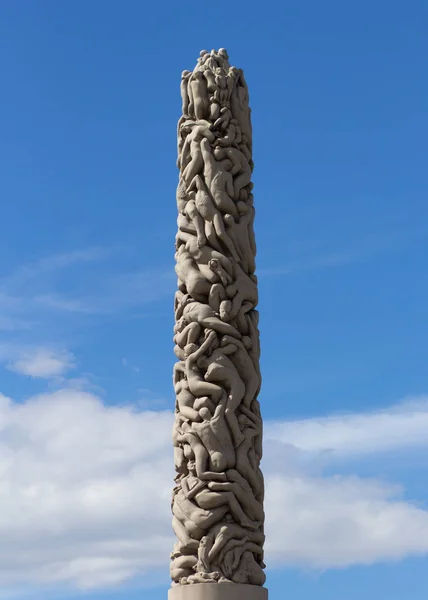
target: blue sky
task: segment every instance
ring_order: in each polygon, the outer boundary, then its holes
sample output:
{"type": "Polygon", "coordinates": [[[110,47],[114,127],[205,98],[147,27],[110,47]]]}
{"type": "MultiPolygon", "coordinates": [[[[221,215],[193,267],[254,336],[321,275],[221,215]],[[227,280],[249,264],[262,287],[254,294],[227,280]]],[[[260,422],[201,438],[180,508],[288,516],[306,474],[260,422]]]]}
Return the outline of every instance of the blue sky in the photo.
{"type": "Polygon", "coordinates": [[[266,423],[265,447],[268,582],[271,600],[289,597],[325,600],[387,597],[391,600],[426,598],[428,540],[427,471],[428,381],[426,359],[428,278],[427,109],[428,5],[423,0],[353,3],[336,1],[266,2],[194,3],[82,0],[71,2],[6,0],[0,6],[0,48],[2,75],[0,160],[2,221],[0,241],[0,442],[0,586],[0,598],[78,598],[82,600],[132,600],[137,597],[166,598],[169,544],[169,491],[172,479],[169,431],[173,398],[171,380],[174,273],[176,122],[180,113],[179,80],[182,69],[192,69],[201,49],[227,47],[233,64],[245,70],[253,113],[256,220],[261,321],[263,390],[260,398],[266,423]]]}

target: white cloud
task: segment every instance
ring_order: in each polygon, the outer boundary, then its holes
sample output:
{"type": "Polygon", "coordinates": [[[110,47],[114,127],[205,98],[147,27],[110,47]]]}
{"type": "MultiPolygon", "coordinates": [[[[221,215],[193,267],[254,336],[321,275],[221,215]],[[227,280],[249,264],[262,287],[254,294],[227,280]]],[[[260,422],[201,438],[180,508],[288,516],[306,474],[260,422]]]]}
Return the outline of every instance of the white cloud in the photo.
{"type": "Polygon", "coordinates": [[[331,416],[323,418],[314,418],[278,423],[267,423],[265,429],[265,440],[273,440],[286,443],[306,452],[328,452],[332,454],[348,456],[402,449],[428,445],[428,398],[422,397],[415,400],[410,400],[390,408],[372,412],[331,416]]]}
{"type": "MultiPolygon", "coordinates": [[[[127,406],[105,406],[95,394],[70,389],[37,396],[18,404],[0,395],[0,556],[0,586],[72,585],[87,589],[112,585],[159,568],[167,569],[169,554],[173,544],[170,523],[170,496],[172,485],[171,413],[144,411],[127,406]]],[[[293,447],[281,446],[283,452],[271,452],[269,448],[279,442],[266,436],[266,462],[267,562],[274,566],[293,564],[323,568],[401,558],[411,554],[428,552],[428,512],[400,499],[400,490],[387,484],[355,477],[314,477],[303,471],[283,473],[281,462],[293,459],[293,447]]],[[[392,430],[377,422],[377,436],[388,438],[392,430]]],[[[378,417],[374,414],[365,416],[365,426],[378,417]]],[[[405,417],[402,408],[390,412],[405,417]]],[[[414,431],[405,427],[406,436],[412,437],[414,431]]],[[[385,443],[385,447],[392,448],[395,442],[385,443]]]]}
{"type": "Polygon", "coordinates": [[[74,358],[72,354],[66,351],[56,351],[45,348],[36,348],[21,352],[18,359],[7,365],[8,369],[20,374],[36,378],[43,378],[48,379],[62,376],[65,372],[74,367],[74,358]]]}
{"type": "Polygon", "coordinates": [[[55,582],[72,583],[83,588],[97,587],[121,581],[146,569],[167,564],[170,549],[169,502],[172,477],[172,460],[169,435],[172,418],[170,413],[135,412],[130,408],[106,407],[93,395],[81,391],[63,390],[50,394],[38,396],[23,404],[15,404],[3,396],[0,400],[0,500],[2,507],[0,515],[0,585],[55,582]]]}
{"type": "Polygon", "coordinates": [[[324,478],[296,477],[272,477],[267,479],[267,539],[266,550],[272,565],[298,565],[318,568],[343,567],[355,564],[369,564],[379,561],[400,559],[408,555],[428,552],[428,512],[398,499],[398,489],[376,481],[364,480],[354,477],[337,477],[324,478]]]}

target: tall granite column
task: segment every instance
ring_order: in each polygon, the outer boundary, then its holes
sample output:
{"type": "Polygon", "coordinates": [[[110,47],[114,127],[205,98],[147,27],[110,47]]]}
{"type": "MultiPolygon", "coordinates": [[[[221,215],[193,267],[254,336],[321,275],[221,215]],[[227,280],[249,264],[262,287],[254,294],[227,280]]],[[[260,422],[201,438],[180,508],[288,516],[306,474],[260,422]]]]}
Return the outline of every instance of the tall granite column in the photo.
{"type": "Polygon", "coordinates": [[[262,421],[257,398],[260,388],[257,278],[255,272],[254,210],[251,178],[252,170],[252,136],[248,92],[242,70],[230,66],[226,49],[202,51],[193,72],[183,71],[181,80],[182,114],[178,124],[178,167],[180,171],[177,191],[178,231],[176,238],[176,268],[178,287],[175,297],[175,354],[179,360],[174,367],[176,402],[173,438],[176,475],[172,501],[173,527],[177,540],[171,555],[172,588],[169,593],[169,600],[266,600],[263,548],[264,539],[263,478],[259,465],[262,454],[262,421]]]}

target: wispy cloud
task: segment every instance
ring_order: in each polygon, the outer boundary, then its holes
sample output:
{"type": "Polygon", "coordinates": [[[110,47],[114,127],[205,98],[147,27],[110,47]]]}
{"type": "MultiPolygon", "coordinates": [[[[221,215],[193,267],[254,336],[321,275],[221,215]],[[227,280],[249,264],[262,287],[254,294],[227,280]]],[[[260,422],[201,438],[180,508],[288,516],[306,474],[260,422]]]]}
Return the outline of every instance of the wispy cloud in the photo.
{"type": "Polygon", "coordinates": [[[2,321],[7,325],[3,329],[15,331],[29,328],[37,324],[43,316],[39,313],[49,307],[46,301],[46,308],[39,302],[39,296],[49,298],[58,285],[64,272],[74,266],[87,267],[105,260],[112,252],[106,248],[95,247],[66,253],[58,253],[18,267],[8,275],[0,278],[0,307],[2,314],[2,321]]]}
{"type": "Polygon", "coordinates": [[[3,330],[14,331],[25,328],[30,323],[42,323],[64,313],[77,316],[114,315],[124,311],[141,310],[142,305],[148,305],[174,292],[175,278],[173,267],[155,268],[148,265],[144,268],[129,270],[123,262],[108,262],[118,251],[106,248],[95,247],[72,252],[49,256],[33,263],[18,268],[8,276],[0,279],[0,306],[2,313],[0,326],[3,330]]]}
{"type": "Polygon", "coordinates": [[[118,314],[125,310],[141,309],[142,305],[148,305],[168,296],[172,296],[174,292],[175,277],[173,269],[149,269],[127,273],[118,273],[100,276],[95,274],[93,280],[86,283],[85,290],[76,291],[67,295],[58,293],[37,296],[34,300],[40,306],[62,312],[93,315],[111,315],[118,314]]]}
{"type": "Polygon", "coordinates": [[[428,397],[419,397],[415,399],[410,399],[400,404],[377,411],[332,416],[281,422],[267,422],[265,428],[265,439],[292,445],[302,451],[314,453],[327,452],[339,456],[355,456],[402,449],[428,446],[428,397]]]}
{"type": "Polygon", "coordinates": [[[51,274],[70,267],[77,264],[85,264],[103,261],[111,255],[112,249],[101,247],[91,247],[85,249],[72,251],[67,253],[60,253],[48,256],[28,264],[20,266],[10,275],[0,280],[1,287],[17,286],[21,285],[31,280],[39,279],[48,274],[51,274]]]}
{"type": "Polygon", "coordinates": [[[21,375],[33,378],[48,379],[55,379],[63,382],[65,374],[76,366],[76,361],[74,355],[65,349],[44,346],[30,345],[22,345],[14,343],[2,343],[0,346],[0,364],[5,365],[7,369],[21,375]]]}
{"type": "Polygon", "coordinates": [[[130,370],[135,373],[139,373],[141,371],[140,367],[137,366],[130,363],[128,359],[125,357],[123,357],[121,362],[123,367],[130,370]]]}
{"type": "Polygon", "coordinates": [[[75,360],[73,355],[69,352],[64,350],[58,351],[45,348],[35,348],[31,350],[23,351],[18,359],[8,364],[7,368],[19,374],[35,378],[49,379],[59,377],[71,369],[75,366],[75,360]]]}
{"type": "Polygon", "coordinates": [[[291,260],[284,265],[270,268],[261,267],[258,271],[258,276],[279,276],[320,269],[328,269],[363,262],[387,254],[403,250],[421,240],[428,238],[428,227],[423,227],[415,229],[384,232],[364,236],[354,243],[333,251],[322,251],[317,255],[291,260]]]}
{"type": "Polygon", "coordinates": [[[62,312],[72,313],[91,314],[91,309],[85,304],[85,300],[81,298],[74,299],[52,294],[45,294],[45,295],[34,296],[34,306],[38,305],[42,309],[51,309],[55,311],[62,312]]]}
{"type": "MultiPolygon", "coordinates": [[[[31,322],[24,322],[11,316],[4,316],[3,314],[0,318],[0,331],[7,332],[12,332],[21,331],[27,329],[31,326],[31,322]]],[[[0,300],[0,306],[2,306],[1,298],[0,300]]]]}

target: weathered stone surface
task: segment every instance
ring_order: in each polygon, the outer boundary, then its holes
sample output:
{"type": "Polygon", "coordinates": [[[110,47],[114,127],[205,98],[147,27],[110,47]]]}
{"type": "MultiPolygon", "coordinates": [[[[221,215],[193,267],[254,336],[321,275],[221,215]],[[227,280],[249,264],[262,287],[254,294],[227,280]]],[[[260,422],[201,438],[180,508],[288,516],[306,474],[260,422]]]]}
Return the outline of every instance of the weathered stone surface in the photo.
{"type": "Polygon", "coordinates": [[[173,435],[176,476],[172,500],[173,526],[177,539],[171,558],[172,600],[188,600],[196,598],[194,589],[204,585],[204,599],[242,599],[238,589],[248,585],[246,600],[263,600],[267,591],[261,588],[265,580],[263,557],[264,529],[264,484],[259,465],[262,454],[262,421],[257,397],[260,388],[257,278],[255,272],[254,210],[251,177],[253,167],[250,111],[248,103],[248,92],[243,72],[229,64],[227,51],[203,51],[193,72],[183,71],[181,85],[183,113],[178,124],[178,167],[180,172],[177,190],[178,222],[175,257],[178,288],[175,298],[175,354],[179,360],[174,367],[176,407],[173,435]]]}
{"type": "Polygon", "coordinates": [[[268,593],[267,589],[259,586],[232,584],[222,584],[218,585],[208,584],[197,584],[199,585],[176,586],[169,590],[168,600],[268,600],[268,593]]]}

